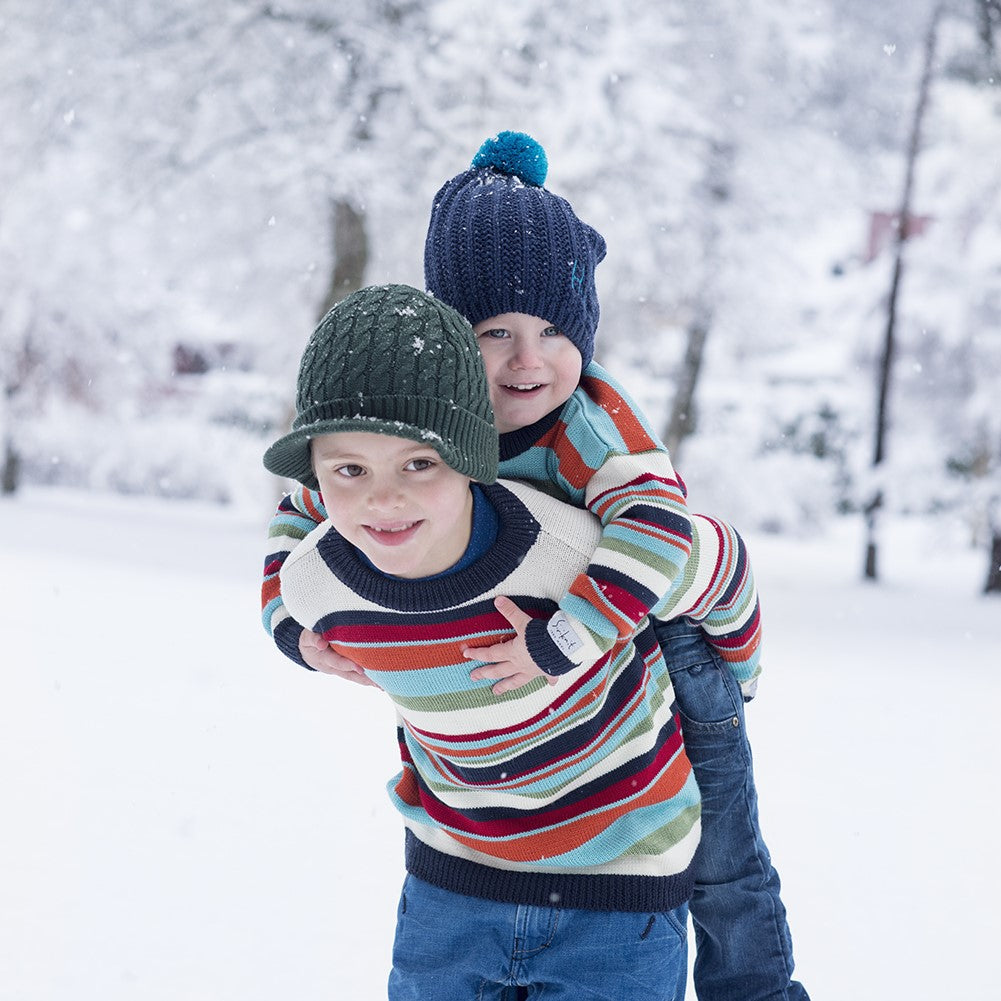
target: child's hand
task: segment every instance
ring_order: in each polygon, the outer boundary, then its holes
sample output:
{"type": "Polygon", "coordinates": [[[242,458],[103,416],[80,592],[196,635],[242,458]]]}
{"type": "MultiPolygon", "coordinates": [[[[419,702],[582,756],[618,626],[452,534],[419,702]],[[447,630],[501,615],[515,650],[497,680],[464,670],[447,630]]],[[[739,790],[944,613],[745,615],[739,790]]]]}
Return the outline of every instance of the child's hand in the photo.
{"type": "Polygon", "coordinates": [[[483,647],[466,647],[463,651],[464,657],[488,662],[486,666],[475,668],[470,674],[471,679],[501,679],[492,688],[493,693],[499,695],[522,687],[537,677],[545,677],[550,685],[556,684],[556,678],[546,675],[531,658],[525,640],[525,628],[532,618],[521,611],[515,603],[508,598],[502,596],[496,598],[494,602],[496,608],[509,622],[517,634],[512,640],[483,647]]]}
{"type": "Polygon", "coordinates": [[[321,673],[338,676],[363,686],[379,687],[366,676],[363,669],[347,658],[335,652],[322,635],[304,628],[299,637],[299,653],[308,666],[321,673]]]}

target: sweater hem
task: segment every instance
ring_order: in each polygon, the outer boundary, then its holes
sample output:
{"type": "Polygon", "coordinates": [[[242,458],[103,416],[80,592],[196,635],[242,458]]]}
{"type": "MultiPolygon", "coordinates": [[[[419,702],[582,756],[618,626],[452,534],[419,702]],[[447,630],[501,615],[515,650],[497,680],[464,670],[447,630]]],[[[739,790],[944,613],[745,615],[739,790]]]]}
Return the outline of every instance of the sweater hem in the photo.
{"type": "Polygon", "coordinates": [[[467,896],[520,905],[620,912],[653,913],[673,910],[687,902],[692,896],[694,880],[691,864],[681,873],[665,876],[649,876],[614,874],[562,873],[500,869],[442,853],[424,844],[412,831],[406,830],[405,868],[413,876],[441,889],[467,896]]]}

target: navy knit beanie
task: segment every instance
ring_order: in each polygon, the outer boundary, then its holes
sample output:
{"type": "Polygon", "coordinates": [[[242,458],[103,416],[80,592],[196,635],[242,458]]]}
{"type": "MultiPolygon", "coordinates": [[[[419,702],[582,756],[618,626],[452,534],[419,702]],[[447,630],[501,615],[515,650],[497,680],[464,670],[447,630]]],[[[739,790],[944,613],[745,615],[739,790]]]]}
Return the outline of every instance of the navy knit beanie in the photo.
{"type": "Polygon", "coordinates": [[[340,301],[319,322],[302,355],[297,382],[296,416],[291,429],[266,451],[263,465],[276,475],[296,479],[311,489],[319,487],[311,465],[310,440],[319,434],[353,431],[365,431],[415,440],[432,446],[450,467],[474,480],[490,484],[497,478],[498,440],[482,358],[470,325],[459,313],[426,293],[402,284],[366,287],[340,301]]]}
{"type": "Polygon", "coordinates": [[[483,142],[469,169],[448,181],[435,196],[425,246],[424,264],[426,289],[465,316],[474,325],[487,318],[509,312],[526,313],[548,321],[564,333],[579,350],[585,366],[592,360],[599,308],[594,279],[595,266],[606,256],[603,236],[576,216],[569,202],[542,187],[549,167],[543,147],[525,133],[504,132],[483,142]]]}

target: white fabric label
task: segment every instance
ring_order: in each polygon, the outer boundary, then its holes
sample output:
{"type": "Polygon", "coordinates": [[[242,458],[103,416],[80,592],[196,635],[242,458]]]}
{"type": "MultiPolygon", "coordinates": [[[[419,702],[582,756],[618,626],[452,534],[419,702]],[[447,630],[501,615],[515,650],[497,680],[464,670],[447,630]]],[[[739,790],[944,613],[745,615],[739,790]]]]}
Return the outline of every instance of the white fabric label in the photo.
{"type": "Polygon", "coordinates": [[[569,657],[583,646],[583,642],[571,625],[565,613],[560,610],[548,621],[547,630],[549,635],[564,655],[569,657]]]}

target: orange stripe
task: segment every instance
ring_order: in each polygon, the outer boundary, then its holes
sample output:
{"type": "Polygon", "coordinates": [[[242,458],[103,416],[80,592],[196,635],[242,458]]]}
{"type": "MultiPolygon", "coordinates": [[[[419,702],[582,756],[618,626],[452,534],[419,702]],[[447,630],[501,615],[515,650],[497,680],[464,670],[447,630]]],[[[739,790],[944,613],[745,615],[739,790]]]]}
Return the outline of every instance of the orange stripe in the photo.
{"type": "Polygon", "coordinates": [[[749,643],[740,648],[727,648],[719,647],[713,644],[713,649],[720,655],[722,659],[728,663],[742,663],[750,659],[761,643],[761,634],[759,629],[754,634],[749,643]]]}
{"type": "Polygon", "coordinates": [[[404,767],[400,778],[397,782],[394,791],[401,799],[411,807],[420,808],[421,806],[419,787],[416,781],[412,768],[404,767]]]}
{"type": "Polygon", "coordinates": [[[608,600],[590,577],[585,574],[580,574],[570,586],[569,593],[579,597],[593,607],[614,625],[619,637],[628,637],[636,630],[636,623],[620,613],[616,614],[619,610],[612,604],[608,600]]]}
{"type": "Polygon", "coordinates": [[[639,808],[670,800],[681,789],[688,777],[691,767],[686,755],[679,753],[656,781],[640,796],[610,807],[597,814],[592,814],[541,832],[520,837],[510,841],[493,841],[449,831],[450,836],[460,843],[493,857],[515,862],[534,862],[570,851],[595,838],[620,817],[639,808]]]}
{"type": "MultiPolygon", "coordinates": [[[[332,648],[365,669],[392,672],[435,668],[445,665],[463,663],[462,647],[468,645],[468,641],[449,640],[409,645],[404,649],[397,645],[385,647],[366,647],[347,643],[331,642],[332,648]]],[[[498,632],[489,642],[503,642],[514,637],[514,632],[498,632]]],[[[327,639],[332,637],[336,631],[332,629],[327,639]]]]}
{"type": "Polygon", "coordinates": [[[658,449],[658,443],[651,438],[635,414],[632,407],[625,402],[620,394],[606,382],[591,377],[587,377],[581,380],[587,394],[609,414],[631,452],[638,452],[658,449]]]}
{"type": "Polygon", "coordinates": [[[324,516],[319,510],[313,502],[311,493],[303,489],[301,496],[308,513],[312,519],[318,524],[324,520],[324,516]]]}
{"type": "Polygon", "coordinates": [[[566,478],[575,489],[583,488],[595,474],[596,469],[587,464],[565,435],[565,426],[562,426],[564,432],[557,441],[554,451],[558,454],[559,473],[566,478]]]}
{"type": "Polygon", "coordinates": [[[684,508],[686,502],[680,493],[669,489],[665,485],[655,489],[650,489],[648,485],[656,481],[651,480],[643,484],[643,489],[634,493],[625,492],[620,488],[614,488],[601,495],[604,499],[599,498],[592,502],[589,506],[593,513],[602,518],[609,507],[626,503],[631,506],[640,503],[647,503],[659,500],[667,501],[669,506],[676,509],[684,508]]]}
{"type": "Polygon", "coordinates": [[[275,598],[280,596],[281,591],[280,578],[277,574],[272,577],[264,579],[262,586],[262,608],[266,607],[268,603],[275,598]]]}
{"type": "Polygon", "coordinates": [[[671,542],[671,543],[684,542],[690,551],[690,544],[685,536],[672,531],[661,526],[652,526],[639,521],[635,521],[630,523],[629,527],[631,531],[648,536],[662,543],[671,542]]]}

